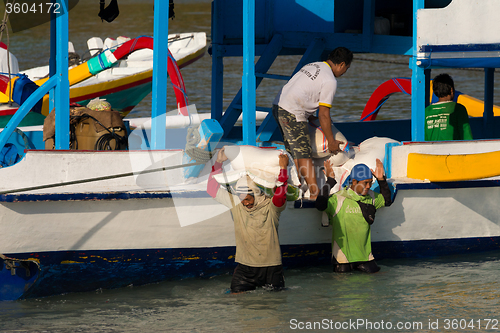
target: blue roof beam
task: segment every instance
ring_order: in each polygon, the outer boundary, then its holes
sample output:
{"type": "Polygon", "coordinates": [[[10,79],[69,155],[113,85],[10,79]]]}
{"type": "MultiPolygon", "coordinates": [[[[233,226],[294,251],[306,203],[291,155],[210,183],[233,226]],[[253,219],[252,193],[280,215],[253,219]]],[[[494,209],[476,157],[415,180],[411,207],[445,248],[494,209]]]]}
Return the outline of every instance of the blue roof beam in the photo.
{"type": "MultiPolygon", "coordinates": [[[[323,39],[319,38],[314,38],[299,62],[293,71],[292,76],[306,64],[314,61],[318,61],[325,49],[325,43],[323,39]]],[[[269,113],[264,120],[259,128],[257,135],[258,140],[262,142],[271,140],[272,136],[277,135],[278,127],[273,117],[272,113],[269,113]]]]}
{"type": "MultiPolygon", "coordinates": [[[[263,78],[260,74],[266,74],[280,52],[282,47],[282,35],[274,35],[271,41],[267,46],[264,52],[255,66],[256,77],[255,85],[255,89],[259,86],[263,78]]],[[[241,114],[241,108],[237,107],[242,104],[242,89],[240,89],[222,117],[220,122],[226,136],[234,125],[241,114]]]]}

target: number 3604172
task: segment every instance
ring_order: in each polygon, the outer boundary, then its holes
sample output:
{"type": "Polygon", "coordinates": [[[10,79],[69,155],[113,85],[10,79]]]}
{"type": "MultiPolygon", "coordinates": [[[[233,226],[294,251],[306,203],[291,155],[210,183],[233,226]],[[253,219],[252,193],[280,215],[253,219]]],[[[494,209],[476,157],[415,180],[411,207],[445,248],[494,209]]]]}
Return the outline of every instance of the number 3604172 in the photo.
{"type": "Polygon", "coordinates": [[[468,320],[464,319],[444,319],[444,329],[450,329],[454,330],[461,329],[474,329],[483,330],[481,329],[490,330],[499,330],[498,323],[498,319],[472,319],[468,320]]]}
{"type": "Polygon", "coordinates": [[[49,2],[43,3],[28,3],[17,2],[13,3],[6,3],[6,11],[8,15],[12,13],[17,14],[46,14],[50,13],[59,14],[61,11],[61,5],[58,3],[53,3],[49,2]]]}

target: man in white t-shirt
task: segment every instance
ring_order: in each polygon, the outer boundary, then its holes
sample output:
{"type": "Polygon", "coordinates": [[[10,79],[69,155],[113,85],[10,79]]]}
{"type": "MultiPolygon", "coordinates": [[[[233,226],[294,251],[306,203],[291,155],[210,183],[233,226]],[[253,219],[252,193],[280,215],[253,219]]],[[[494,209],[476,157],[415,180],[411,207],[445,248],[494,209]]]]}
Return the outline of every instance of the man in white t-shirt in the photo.
{"type": "Polygon", "coordinates": [[[334,154],[340,152],[339,145],[344,142],[335,140],[331,128],[330,110],[337,87],[337,78],[343,75],[349,68],[353,58],[353,53],[345,47],[338,47],[330,53],[327,61],[309,63],[300,69],[279,92],[273,103],[273,116],[278,124],[287,150],[293,157],[300,174],[305,180],[309,188],[311,200],[315,200],[319,192],[312,157],[312,150],[309,137],[308,121],[315,119],[315,113],[318,109],[318,116],[320,125],[327,140],[329,151],[334,154]]]}

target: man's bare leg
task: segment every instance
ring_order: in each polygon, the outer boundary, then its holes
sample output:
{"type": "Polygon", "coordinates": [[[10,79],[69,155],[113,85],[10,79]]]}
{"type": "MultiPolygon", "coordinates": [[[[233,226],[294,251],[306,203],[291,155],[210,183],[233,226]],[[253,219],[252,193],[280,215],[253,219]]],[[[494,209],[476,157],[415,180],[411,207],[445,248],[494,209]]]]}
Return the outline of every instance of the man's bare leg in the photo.
{"type": "Polygon", "coordinates": [[[309,188],[310,194],[310,199],[315,201],[319,193],[315,171],[313,162],[311,158],[303,158],[301,159],[295,159],[294,162],[298,169],[299,175],[304,178],[309,188]]]}

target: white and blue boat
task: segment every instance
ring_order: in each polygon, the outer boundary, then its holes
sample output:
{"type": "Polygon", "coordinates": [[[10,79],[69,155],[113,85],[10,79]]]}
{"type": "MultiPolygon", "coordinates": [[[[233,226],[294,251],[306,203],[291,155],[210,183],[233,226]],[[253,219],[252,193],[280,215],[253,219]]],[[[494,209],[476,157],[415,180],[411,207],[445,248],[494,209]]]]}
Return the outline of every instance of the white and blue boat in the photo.
{"type": "MultiPolygon", "coordinates": [[[[210,118],[201,123],[199,130],[202,140],[196,144],[202,150],[211,150],[224,144],[270,146],[281,138],[267,106],[256,106],[256,91],[263,80],[286,80],[290,77],[268,73],[274,61],[283,55],[303,55],[294,71],[309,62],[317,60],[336,47],[345,46],[357,52],[410,55],[412,102],[411,119],[334,124],[352,141],[358,143],[375,136],[391,138],[399,142],[386,145],[384,163],[394,194],[394,204],[381,210],[372,229],[373,251],[376,258],[417,257],[498,249],[500,240],[500,155],[500,127],[493,113],[494,68],[500,67],[497,13],[500,8],[498,1],[451,0],[375,1],[214,0],[212,6],[212,89],[210,118]],[[432,68],[463,67],[485,68],[484,115],[470,120],[475,141],[424,142],[424,109],[429,99],[429,80],[432,68]],[[224,57],[243,57],[242,88],[228,108],[223,110],[224,57]],[[256,125],[256,111],[269,113],[260,125],[256,125]],[[241,115],[243,126],[234,126],[241,115]]],[[[129,135],[129,150],[111,151],[81,151],[69,149],[69,87],[67,76],[68,14],[64,12],[52,21],[52,77],[25,101],[0,135],[0,147],[10,142],[25,150],[20,161],[0,169],[0,299],[7,300],[150,283],[229,272],[234,266],[234,231],[230,213],[206,194],[206,179],[211,166],[207,159],[186,157],[186,129],[166,130],[167,43],[162,43],[168,35],[168,2],[156,0],[154,19],[153,105],[149,124],[139,124],[129,135]],[[25,142],[12,133],[22,119],[43,95],[50,91],[56,112],[55,150],[44,150],[41,128],[21,128],[25,142]]],[[[331,230],[321,226],[321,213],[299,200],[288,203],[279,224],[284,266],[288,267],[330,263],[331,230]]],[[[186,125],[193,124],[200,117],[186,116],[186,125]]]]}

